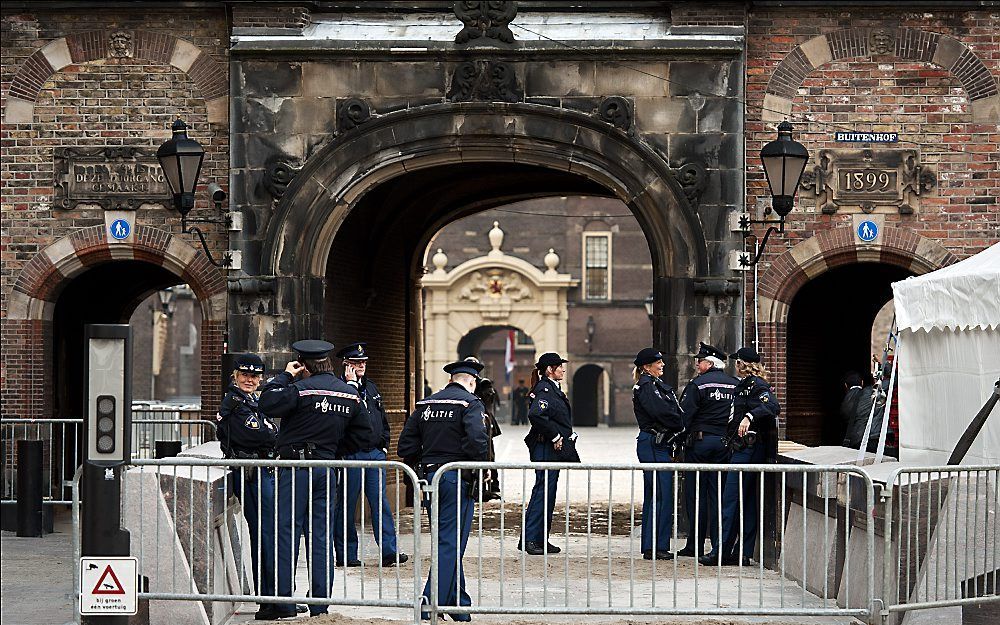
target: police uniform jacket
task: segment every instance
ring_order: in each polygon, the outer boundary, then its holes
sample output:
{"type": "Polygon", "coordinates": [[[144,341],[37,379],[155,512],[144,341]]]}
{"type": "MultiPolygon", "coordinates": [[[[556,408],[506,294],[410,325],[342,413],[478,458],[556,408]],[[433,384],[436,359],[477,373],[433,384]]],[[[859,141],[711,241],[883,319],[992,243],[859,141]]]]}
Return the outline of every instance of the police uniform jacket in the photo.
{"type": "Polygon", "coordinates": [[[683,419],[679,402],[673,388],[658,378],[644,372],[640,376],[638,381],[633,388],[633,407],[640,431],[652,432],[653,431],[674,433],[684,429],[683,419]]]}
{"type": "Polygon", "coordinates": [[[223,452],[226,458],[243,457],[253,457],[266,458],[273,457],[277,432],[277,428],[272,420],[261,413],[256,396],[244,392],[233,383],[225,391],[217,416],[218,428],[217,434],[223,452]]]}
{"type": "Polygon", "coordinates": [[[780,411],[780,406],[769,384],[758,376],[750,375],[740,380],[734,392],[733,417],[729,423],[728,432],[729,437],[735,436],[740,423],[744,417],[750,417],[751,421],[750,429],[760,435],[776,429],[776,419],[780,411]]]}
{"type": "Polygon", "coordinates": [[[375,383],[365,376],[358,381],[358,389],[362,402],[362,406],[366,411],[371,426],[375,436],[376,444],[366,448],[352,451],[369,451],[373,449],[388,449],[390,438],[390,429],[380,392],[375,383]]]}
{"type": "Polygon", "coordinates": [[[399,456],[412,463],[416,462],[427,465],[459,461],[484,461],[488,459],[488,442],[485,409],[480,399],[468,391],[460,384],[450,383],[444,389],[417,402],[415,411],[409,416],[399,437],[397,449],[399,456]]]}
{"type": "Polygon", "coordinates": [[[681,405],[686,427],[692,433],[701,432],[720,436],[726,434],[735,391],[738,380],[715,367],[697,376],[688,383],[682,395],[681,405]]]}
{"type": "Polygon", "coordinates": [[[262,410],[270,416],[282,419],[276,443],[279,454],[290,457],[296,455],[288,451],[312,447],[312,457],[316,459],[335,459],[344,448],[371,449],[377,441],[357,390],[341,380],[331,372],[323,372],[295,382],[289,372],[282,372],[263,385],[259,404],[262,410]]]}
{"type": "Polygon", "coordinates": [[[528,435],[524,438],[526,445],[530,448],[538,442],[547,442],[554,443],[559,437],[568,438],[573,434],[573,424],[569,400],[565,394],[553,380],[543,376],[529,394],[530,404],[527,415],[531,425],[528,435]]]}

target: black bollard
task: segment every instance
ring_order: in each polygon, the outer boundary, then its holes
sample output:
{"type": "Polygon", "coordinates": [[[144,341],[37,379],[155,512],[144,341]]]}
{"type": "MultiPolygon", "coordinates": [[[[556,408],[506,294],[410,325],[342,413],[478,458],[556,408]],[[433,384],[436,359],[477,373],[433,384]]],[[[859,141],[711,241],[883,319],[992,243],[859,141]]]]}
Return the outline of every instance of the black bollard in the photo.
{"type": "Polygon", "coordinates": [[[17,525],[16,536],[21,537],[39,537],[43,535],[42,458],[42,440],[17,440],[17,525]]]}
{"type": "Polygon", "coordinates": [[[158,459],[174,457],[178,456],[182,449],[182,445],[181,441],[155,441],[154,446],[154,458],[158,459]]]}

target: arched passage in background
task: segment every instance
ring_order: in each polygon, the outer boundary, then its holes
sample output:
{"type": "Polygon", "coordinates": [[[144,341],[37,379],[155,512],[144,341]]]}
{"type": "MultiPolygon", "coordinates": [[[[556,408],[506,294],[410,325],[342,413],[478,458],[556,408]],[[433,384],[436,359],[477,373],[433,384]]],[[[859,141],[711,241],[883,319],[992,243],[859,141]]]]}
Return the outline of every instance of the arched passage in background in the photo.
{"type": "Polygon", "coordinates": [[[872,326],[878,313],[892,297],[891,283],[914,274],[907,269],[887,263],[854,263],[833,268],[806,283],[796,294],[789,308],[787,327],[787,394],[784,402],[787,420],[787,438],[807,445],[841,445],[845,428],[838,408],[844,395],[841,379],[846,371],[854,370],[864,375],[872,369],[872,326]]]}
{"type": "Polygon", "coordinates": [[[606,421],[608,410],[609,399],[608,377],[603,367],[595,364],[586,364],[577,368],[572,379],[571,397],[574,426],[595,426],[606,421]]]}

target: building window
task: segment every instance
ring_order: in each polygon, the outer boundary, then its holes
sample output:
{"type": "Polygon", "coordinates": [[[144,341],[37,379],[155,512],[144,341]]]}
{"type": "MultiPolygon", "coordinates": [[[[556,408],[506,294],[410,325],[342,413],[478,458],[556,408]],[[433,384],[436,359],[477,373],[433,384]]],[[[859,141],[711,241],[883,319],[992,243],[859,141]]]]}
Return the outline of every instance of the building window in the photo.
{"type": "Polygon", "coordinates": [[[611,232],[585,232],[583,236],[584,250],[584,299],[594,301],[605,301],[610,299],[611,287],[610,261],[611,255],[611,232]]]}

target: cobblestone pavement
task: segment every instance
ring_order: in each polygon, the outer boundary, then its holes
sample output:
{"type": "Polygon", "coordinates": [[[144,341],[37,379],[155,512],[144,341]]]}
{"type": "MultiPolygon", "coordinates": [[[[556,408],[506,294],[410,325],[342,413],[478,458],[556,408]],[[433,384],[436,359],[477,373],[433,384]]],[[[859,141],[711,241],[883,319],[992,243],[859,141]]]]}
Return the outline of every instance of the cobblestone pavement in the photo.
{"type": "Polygon", "coordinates": [[[60,625],[73,622],[72,559],[71,518],[68,510],[57,514],[54,524],[54,533],[40,538],[19,538],[12,532],[3,531],[0,537],[0,593],[2,597],[3,613],[2,620],[5,625],[60,625]]]}

